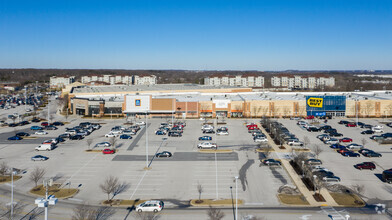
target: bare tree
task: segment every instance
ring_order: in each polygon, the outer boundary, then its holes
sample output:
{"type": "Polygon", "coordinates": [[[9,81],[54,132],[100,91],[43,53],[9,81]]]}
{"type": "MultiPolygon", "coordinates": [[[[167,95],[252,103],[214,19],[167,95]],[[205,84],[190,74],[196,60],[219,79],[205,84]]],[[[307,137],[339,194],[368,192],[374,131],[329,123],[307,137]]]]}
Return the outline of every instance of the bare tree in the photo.
{"type": "MultiPolygon", "coordinates": [[[[262,149],[265,156],[267,159],[270,155],[272,150],[272,147],[269,145],[267,145],[262,148],[262,149]]],[[[261,149],[262,144],[258,145],[260,146],[261,149]]]]}
{"type": "Polygon", "coordinates": [[[88,150],[89,150],[93,140],[90,138],[86,140],[87,146],[88,146],[88,150]]]}
{"type": "Polygon", "coordinates": [[[21,204],[23,203],[14,202],[13,204],[3,204],[0,203],[0,219],[11,219],[9,220],[15,219],[22,214],[23,210],[26,205],[21,204]],[[13,215],[11,217],[11,205],[12,205],[12,213],[13,215]]]}
{"type": "Polygon", "coordinates": [[[90,206],[86,204],[81,204],[74,208],[73,211],[72,220],[104,220],[108,219],[115,214],[115,210],[111,207],[102,206],[102,207],[95,208],[90,206]]]}
{"type": "Polygon", "coordinates": [[[313,179],[315,178],[308,178],[311,179],[314,185],[318,191],[318,195],[319,194],[321,193],[321,189],[324,188],[326,188],[328,184],[326,184],[328,183],[318,177],[317,178],[313,179]]]}
{"type": "Polygon", "coordinates": [[[116,148],[116,146],[115,146],[117,142],[117,138],[115,137],[111,137],[109,143],[110,141],[110,143],[112,147],[112,148],[116,148]]]}
{"type": "Polygon", "coordinates": [[[313,151],[316,156],[317,160],[319,156],[324,150],[319,146],[321,145],[313,145],[313,151]]]}
{"type": "Polygon", "coordinates": [[[44,168],[35,167],[33,171],[30,174],[29,179],[33,182],[35,183],[35,187],[37,187],[38,183],[43,177],[45,175],[46,171],[44,168]]]}
{"type": "Polygon", "coordinates": [[[3,176],[7,174],[7,172],[9,169],[9,167],[6,162],[3,161],[0,165],[0,175],[4,175],[3,176]]]}
{"type": "Polygon", "coordinates": [[[135,219],[142,220],[158,220],[160,218],[160,214],[159,213],[149,212],[136,212],[134,215],[135,219]]]}
{"type": "Polygon", "coordinates": [[[366,147],[364,146],[368,143],[366,139],[364,138],[361,139],[362,146],[366,147]]]}
{"type": "Polygon", "coordinates": [[[308,136],[304,136],[303,141],[304,147],[308,147],[309,143],[310,145],[310,140],[308,136]]]}
{"type": "Polygon", "coordinates": [[[106,200],[110,201],[110,194],[113,194],[114,197],[114,194],[119,187],[120,183],[119,184],[119,179],[116,177],[110,176],[105,179],[104,183],[100,184],[99,186],[104,193],[107,194],[108,199],[106,200]]]}
{"type": "Polygon", "coordinates": [[[209,209],[207,211],[208,219],[211,220],[220,220],[224,218],[225,214],[219,209],[215,208],[211,206],[209,206],[209,209]]]}
{"type": "Polygon", "coordinates": [[[204,190],[202,185],[199,183],[198,182],[197,188],[198,194],[199,192],[199,200],[197,201],[201,201],[201,195],[203,191],[204,190]]]}

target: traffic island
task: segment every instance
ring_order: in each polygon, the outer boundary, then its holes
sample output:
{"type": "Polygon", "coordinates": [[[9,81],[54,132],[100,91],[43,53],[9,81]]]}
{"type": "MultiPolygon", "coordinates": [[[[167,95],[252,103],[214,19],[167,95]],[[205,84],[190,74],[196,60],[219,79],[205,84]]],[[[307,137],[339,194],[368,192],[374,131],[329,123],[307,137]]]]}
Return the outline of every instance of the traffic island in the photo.
{"type": "Polygon", "coordinates": [[[256,152],[273,152],[276,151],[272,148],[266,149],[268,148],[260,148],[256,149],[256,152]]]}
{"type": "MultiPolygon", "coordinates": [[[[3,183],[7,183],[12,181],[12,179],[11,175],[0,175],[0,184],[3,183]]],[[[16,181],[22,178],[22,176],[18,176],[16,175],[14,176],[13,177],[13,181],[16,181]]]]}
{"type": "MultiPolygon", "coordinates": [[[[193,206],[232,206],[236,204],[235,200],[229,199],[215,200],[209,199],[205,199],[197,200],[199,199],[194,199],[190,201],[190,205],[193,206]]],[[[238,199],[237,202],[238,205],[242,205],[244,203],[243,200],[238,199]]]]}
{"type": "Polygon", "coordinates": [[[232,153],[233,151],[234,150],[226,149],[216,149],[218,150],[210,149],[200,149],[199,152],[202,153],[232,153]]]}
{"type": "Polygon", "coordinates": [[[111,206],[120,206],[131,207],[136,206],[148,200],[125,200],[117,199],[113,199],[111,200],[106,200],[101,203],[102,205],[111,206]]]}
{"type": "Polygon", "coordinates": [[[361,198],[355,194],[349,193],[331,193],[333,192],[329,193],[339,206],[352,207],[364,207],[366,204],[362,198],[361,198]]]}
{"type": "Polygon", "coordinates": [[[21,137],[24,139],[37,139],[39,137],[33,136],[30,136],[26,137],[21,137]]]}
{"type": "MultiPolygon", "coordinates": [[[[61,186],[61,184],[56,184],[57,183],[54,184],[48,188],[48,193],[49,195],[53,195],[57,198],[61,199],[73,197],[79,191],[78,189],[70,188],[60,188],[61,186]]],[[[45,197],[46,193],[45,187],[42,186],[44,185],[39,185],[33,188],[29,191],[30,193],[38,196],[45,197]]]]}
{"type": "Polygon", "coordinates": [[[310,205],[308,201],[306,199],[302,194],[278,194],[277,196],[281,203],[285,205],[301,206],[305,206],[310,205]]]}

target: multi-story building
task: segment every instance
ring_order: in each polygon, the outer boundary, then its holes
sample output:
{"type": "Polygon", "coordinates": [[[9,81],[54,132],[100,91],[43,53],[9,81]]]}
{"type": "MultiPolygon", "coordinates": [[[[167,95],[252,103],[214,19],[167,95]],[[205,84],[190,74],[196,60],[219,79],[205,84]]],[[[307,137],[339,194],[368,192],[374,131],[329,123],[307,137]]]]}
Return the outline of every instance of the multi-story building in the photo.
{"type": "Polygon", "coordinates": [[[68,85],[74,82],[75,82],[75,76],[53,76],[51,77],[50,78],[50,87],[53,88],[63,88],[68,85]]]}
{"type": "Polygon", "coordinates": [[[157,77],[154,75],[150,75],[145,74],[141,75],[134,75],[133,78],[133,84],[136,85],[153,85],[157,84],[157,77]]]}
{"type": "Polygon", "coordinates": [[[111,75],[101,75],[91,74],[93,75],[83,76],[81,78],[81,82],[85,84],[94,85],[110,84],[111,85],[119,84],[128,85],[132,85],[132,75],[125,74],[111,75]]]}
{"type": "Polygon", "coordinates": [[[234,76],[221,74],[215,74],[217,75],[212,75],[204,79],[204,85],[215,86],[234,86],[253,87],[264,87],[264,77],[256,74],[235,75],[234,76]]]}
{"type": "Polygon", "coordinates": [[[277,76],[273,76],[271,79],[271,83],[272,87],[282,87],[292,89],[313,89],[321,87],[331,87],[335,86],[335,78],[333,77],[321,75],[306,76],[294,75],[281,75],[277,76]]]}

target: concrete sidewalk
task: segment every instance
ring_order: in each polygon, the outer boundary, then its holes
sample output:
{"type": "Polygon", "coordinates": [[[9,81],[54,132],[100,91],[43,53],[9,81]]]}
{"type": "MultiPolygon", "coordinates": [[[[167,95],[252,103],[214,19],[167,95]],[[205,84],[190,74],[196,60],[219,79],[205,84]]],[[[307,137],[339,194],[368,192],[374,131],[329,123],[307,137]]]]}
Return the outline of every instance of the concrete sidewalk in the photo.
{"type": "MultiPolygon", "coordinates": [[[[324,198],[327,202],[317,202],[314,198],[313,196],[314,192],[312,192],[306,187],[301,178],[292,167],[287,159],[281,159],[283,165],[287,172],[290,176],[292,180],[295,184],[300,192],[301,192],[308,202],[309,202],[310,206],[338,206],[338,205],[327,190],[323,188],[320,193],[324,198]]],[[[284,149],[280,149],[278,145],[276,145],[270,136],[260,124],[258,124],[261,130],[266,136],[268,140],[269,145],[273,148],[276,153],[291,153],[291,147],[284,149]]]]}

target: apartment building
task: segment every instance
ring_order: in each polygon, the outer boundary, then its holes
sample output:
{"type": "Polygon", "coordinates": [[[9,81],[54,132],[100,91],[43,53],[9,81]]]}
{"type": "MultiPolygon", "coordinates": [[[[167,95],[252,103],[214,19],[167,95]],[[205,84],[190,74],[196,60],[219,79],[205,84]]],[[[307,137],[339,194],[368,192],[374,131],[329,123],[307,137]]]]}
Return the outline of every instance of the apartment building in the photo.
{"type": "Polygon", "coordinates": [[[297,75],[281,75],[277,76],[273,76],[271,79],[271,83],[272,87],[279,87],[293,89],[313,89],[321,87],[331,87],[335,86],[335,78],[330,76],[320,75],[303,76],[297,75]]]}
{"type": "Polygon", "coordinates": [[[205,78],[204,81],[204,85],[215,86],[233,86],[252,87],[264,87],[264,77],[256,74],[235,75],[230,75],[216,74],[205,78]]]}
{"type": "Polygon", "coordinates": [[[132,85],[132,75],[125,74],[111,75],[105,74],[107,75],[100,75],[92,74],[90,75],[81,77],[81,82],[85,84],[92,85],[103,85],[107,84],[112,85],[120,85],[118,84],[127,85],[132,85]]]}
{"type": "Polygon", "coordinates": [[[134,75],[133,78],[133,84],[136,85],[153,85],[157,84],[157,77],[154,75],[142,74],[144,75],[134,75]]]}
{"type": "Polygon", "coordinates": [[[54,76],[50,77],[50,87],[53,88],[63,88],[68,85],[73,83],[74,81],[75,83],[75,76],[54,76]]]}

